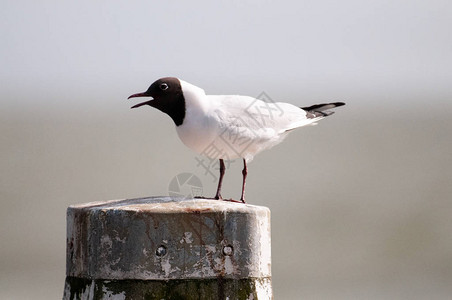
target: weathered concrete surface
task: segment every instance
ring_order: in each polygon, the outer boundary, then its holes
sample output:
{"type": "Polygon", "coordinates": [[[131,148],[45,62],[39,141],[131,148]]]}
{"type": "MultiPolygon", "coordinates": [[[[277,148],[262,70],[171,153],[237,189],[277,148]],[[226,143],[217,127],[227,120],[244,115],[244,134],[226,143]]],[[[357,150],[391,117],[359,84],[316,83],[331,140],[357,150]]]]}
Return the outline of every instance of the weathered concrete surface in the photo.
{"type": "MultiPolygon", "coordinates": [[[[201,286],[217,295],[211,299],[222,299],[227,294],[230,299],[266,299],[271,298],[271,262],[270,213],[269,208],[230,202],[202,199],[188,199],[168,197],[152,197],[135,199],[88,203],[69,207],[67,213],[67,276],[65,292],[65,299],[108,299],[100,297],[92,298],[98,291],[109,290],[113,285],[118,295],[127,290],[131,293],[141,293],[135,287],[140,286],[146,291],[162,295],[170,291],[165,289],[157,293],[160,288],[172,286],[171,290],[193,293],[194,288],[201,286]],[[236,294],[240,291],[251,291],[246,298],[230,296],[234,289],[236,294]],[[73,296],[78,287],[78,295],[92,295],[86,298],[73,296]]],[[[119,296],[114,299],[124,299],[119,296]]]]}
{"type": "Polygon", "coordinates": [[[71,277],[67,277],[65,287],[65,295],[64,299],[112,299],[118,300],[133,299],[160,299],[209,300],[225,299],[236,300],[265,299],[272,299],[271,278],[226,279],[202,279],[174,280],[165,281],[157,280],[93,280],[71,277]]]}

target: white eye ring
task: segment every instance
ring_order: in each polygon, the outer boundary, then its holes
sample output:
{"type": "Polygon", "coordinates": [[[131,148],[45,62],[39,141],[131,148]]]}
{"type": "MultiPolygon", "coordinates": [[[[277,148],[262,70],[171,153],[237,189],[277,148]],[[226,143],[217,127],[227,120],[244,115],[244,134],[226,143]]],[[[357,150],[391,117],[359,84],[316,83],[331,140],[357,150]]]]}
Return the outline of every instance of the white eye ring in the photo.
{"type": "Polygon", "coordinates": [[[167,90],[169,86],[165,83],[161,83],[159,87],[160,87],[161,90],[167,90]]]}

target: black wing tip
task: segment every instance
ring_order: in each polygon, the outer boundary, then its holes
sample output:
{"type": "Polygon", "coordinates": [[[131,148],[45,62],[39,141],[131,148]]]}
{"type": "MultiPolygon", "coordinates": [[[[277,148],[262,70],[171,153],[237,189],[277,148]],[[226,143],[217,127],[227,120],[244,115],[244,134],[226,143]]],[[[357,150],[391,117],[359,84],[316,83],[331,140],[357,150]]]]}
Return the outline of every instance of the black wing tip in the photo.
{"type": "Polygon", "coordinates": [[[343,102],[333,102],[331,103],[327,103],[317,104],[307,107],[300,107],[307,112],[307,116],[309,119],[321,117],[326,117],[333,114],[335,112],[333,111],[328,111],[337,107],[343,106],[346,104],[343,102]]]}
{"type": "Polygon", "coordinates": [[[327,103],[317,104],[310,106],[306,107],[302,107],[300,108],[306,111],[321,111],[338,107],[343,106],[346,104],[343,102],[331,102],[333,103],[327,103]]]}

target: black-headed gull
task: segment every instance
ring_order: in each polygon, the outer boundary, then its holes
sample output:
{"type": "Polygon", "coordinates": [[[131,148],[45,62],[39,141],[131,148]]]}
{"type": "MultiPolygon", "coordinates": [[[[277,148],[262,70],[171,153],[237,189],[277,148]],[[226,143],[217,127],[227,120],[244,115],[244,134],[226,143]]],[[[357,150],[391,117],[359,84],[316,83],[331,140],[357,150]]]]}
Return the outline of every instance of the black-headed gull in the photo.
{"type": "Polygon", "coordinates": [[[319,104],[306,107],[298,107],[288,103],[263,101],[252,97],[235,95],[206,95],[203,89],[175,77],[165,77],[156,81],[144,92],[131,95],[128,99],[136,97],[152,97],[152,99],[135,105],[132,108],[148,105],[152,106],[169,115],[175,123],[178,136],[186,146],[198,153],[213,159],[219,159],[220,167],[220,176],[215,199],[222,199],[221,192],[222,182],[225,171],[224,160],[243,159],[244,167],[242,171],[243,179],[241,196],[240,200],[245,204],[245,187],[247,172],[247,162],[251,161],[256,154],[281,142],[291,130],[308,125],[312,125],[334,112],[328,110],[346,104],[342,102],[319,104]]]}

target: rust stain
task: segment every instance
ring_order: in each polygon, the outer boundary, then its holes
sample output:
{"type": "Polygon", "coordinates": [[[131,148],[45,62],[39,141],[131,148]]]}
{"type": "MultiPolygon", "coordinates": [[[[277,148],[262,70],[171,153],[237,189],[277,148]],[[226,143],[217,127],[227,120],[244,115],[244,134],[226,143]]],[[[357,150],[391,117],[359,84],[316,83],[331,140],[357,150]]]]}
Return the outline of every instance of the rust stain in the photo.
{"type": "Polygon", "coordinates": [[[184,211],[190,213],[198,214],[206,212],[209,212],[213,210],[210,208],[195,209],[191,208],[184,208],[184,211]]]}

